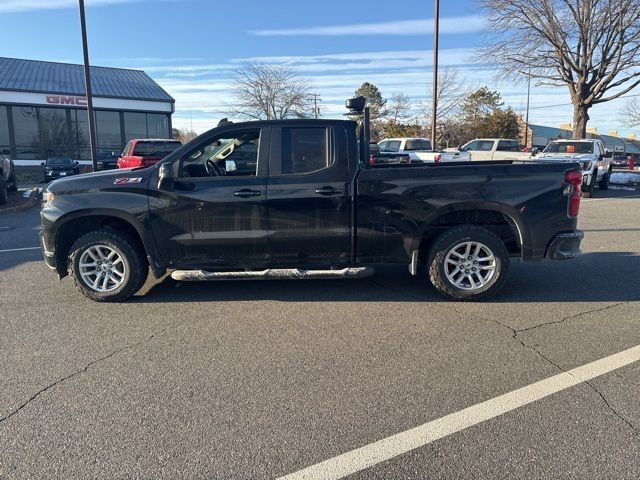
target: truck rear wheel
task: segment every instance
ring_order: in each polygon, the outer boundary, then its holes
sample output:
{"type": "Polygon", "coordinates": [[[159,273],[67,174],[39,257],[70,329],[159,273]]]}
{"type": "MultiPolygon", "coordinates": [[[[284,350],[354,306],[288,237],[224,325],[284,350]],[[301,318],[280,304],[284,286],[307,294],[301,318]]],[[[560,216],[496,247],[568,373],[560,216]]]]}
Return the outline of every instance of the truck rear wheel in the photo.
{"type": "Polygon", "coordinates": [[[609,185],[610,181],[610,176],[611,172],[609,171],[605,174],[604,174],[598,185],[600,190],[608,190],[609,185]]]}
{"type": "Polygon", "coordinates": [[[460,301],[481,300],[486,299],[494,295],[503,287],[507,277],[509,265],[509,255],[504,243],[492,232],[484,228],[471,225],[465,225],[448,230],[435,240],[430,250],[428,261],[429,275],[432,285],[445,297],[460,301]]]}
{"type": "Polygon", "coordinates": [[[118,231],[104,229],[90,232],[79,238],[71,248],[69,258],[69,272],[77,288],[82,294],[95,301],[104,302],[118,302],[126,300],[132,296],[142,287],[146,280],[148,272],[148,267],[144,253],[137,246],[135,241],[128,235],[118,231]]]}

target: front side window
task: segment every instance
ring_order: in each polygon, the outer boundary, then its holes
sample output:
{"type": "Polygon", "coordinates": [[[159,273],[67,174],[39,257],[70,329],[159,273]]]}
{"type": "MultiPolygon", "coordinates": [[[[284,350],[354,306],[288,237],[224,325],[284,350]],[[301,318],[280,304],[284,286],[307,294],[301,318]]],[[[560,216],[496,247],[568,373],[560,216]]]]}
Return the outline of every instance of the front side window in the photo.
{"type": "Polygon", "coordinates": [[[494,142],[492,141],[478,141],[475,150],[480,151],[491,151],[493,147],[494,142]]]}
{"type": "Polygon", "coordinates": [[[260,129],[254,129],[241,131],[229,132],[204,143],[182,158],[181,172],[183,177],[212,177],[257,175],[259,145],[260,141],[260,129]]]}
{"type": "Polygon", "coordinates": [[[328,152],[328,130],[325,128],[282,128],[282,153],[281,174],[302,174],[317,171],[328,167],[330,163],[328,152]]]}
{"type": "Polygon", "coordinates": [[[399,141],[389,141],[386,146],[385,151],[392,152],[398,152],[402,143],[399,141]]]}

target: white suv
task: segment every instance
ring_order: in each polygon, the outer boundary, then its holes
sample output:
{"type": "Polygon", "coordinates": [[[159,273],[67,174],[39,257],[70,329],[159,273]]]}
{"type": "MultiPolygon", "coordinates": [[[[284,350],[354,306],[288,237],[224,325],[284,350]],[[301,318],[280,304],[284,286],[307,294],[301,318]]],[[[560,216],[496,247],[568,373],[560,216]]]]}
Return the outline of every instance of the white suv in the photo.
{"type": "Polygon", "coordinates": [[[580,162],[582,166],[583,180],[582,191],[589,197],[597,184],[602,191],[608,189],[612,166],[611,160],[612,156],[611,152],[606,151],[603,142],[597,139],[586,139],[582,140],[557,140],[550,142],[540,154],[534,159],[546,161],[580,162]]]}

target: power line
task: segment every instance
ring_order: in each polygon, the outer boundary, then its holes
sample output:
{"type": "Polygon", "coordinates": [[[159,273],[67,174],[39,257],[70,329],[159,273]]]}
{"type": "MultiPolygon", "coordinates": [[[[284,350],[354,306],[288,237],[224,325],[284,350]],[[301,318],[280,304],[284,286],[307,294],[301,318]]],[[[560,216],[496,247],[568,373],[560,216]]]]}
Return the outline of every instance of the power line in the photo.
{"type": "Polygon", "coordinates": [[[317,120],[320,115],[320,108],[317,104],[322,101],[321,98],[320,94],[316,93],[312,93],[311,96],[313,100],[314,104],[313,109],[313,114],[317,120]]]}

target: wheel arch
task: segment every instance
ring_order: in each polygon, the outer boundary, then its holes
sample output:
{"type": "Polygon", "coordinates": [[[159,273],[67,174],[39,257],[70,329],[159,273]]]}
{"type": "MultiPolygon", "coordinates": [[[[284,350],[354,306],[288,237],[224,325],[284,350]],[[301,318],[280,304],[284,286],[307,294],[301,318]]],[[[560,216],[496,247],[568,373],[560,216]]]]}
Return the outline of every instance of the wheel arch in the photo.
{"type": "Polygon", "coordinates": [[[124,212],[105,209],[92,209],[88,211],[75,211],[65,215],[57,220],[54,234],[55,242],[55,260],[56,270],[60,278],[67,276],[69,250],[75,241],[81,236],[91,231],[101,229],[109,229],[124,232],[133,239],[136,245],[145,256],[154,274],[158,278],[164,274],[164,268],[156,262],[158,257],[153,239],[146,234],[144,227],[135,217],[124,212]]]}
{"type": "Polygon", "coordinates": [[[522,220],[520,212],[514,208],[501,204],[486,203],[481,205],[463,203],[440,209],[422,223],[418,231],[412,247],[413,251],[417,250],[421,259],[425,256],[434,240],[446,230],[462,225],[472,225],[484,227],[501,237],[511,256],[522,256],[525,246],[531,244],[528,229],[522,220]]]}

